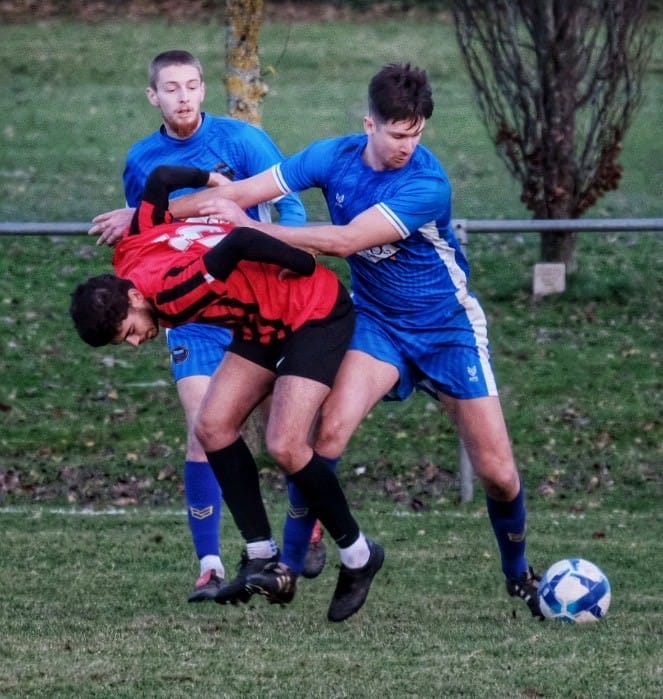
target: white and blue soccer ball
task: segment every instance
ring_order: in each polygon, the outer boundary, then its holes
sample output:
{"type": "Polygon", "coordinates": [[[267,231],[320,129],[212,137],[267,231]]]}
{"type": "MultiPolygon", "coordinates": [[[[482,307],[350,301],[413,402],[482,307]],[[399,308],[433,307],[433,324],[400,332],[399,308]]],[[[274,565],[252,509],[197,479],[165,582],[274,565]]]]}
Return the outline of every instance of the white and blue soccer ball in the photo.
{"type": "Polygon", "coordinates": [[[573,623],[581,623],[597,621],[604,617],[608,610],[611,599],[611,590],[609,580],[600,568],[593,563],[581,558],[571,558],[558,561],[547,570],[541,579],[538,590],[540,610],[547,619],[556,619],[573,623]]]}

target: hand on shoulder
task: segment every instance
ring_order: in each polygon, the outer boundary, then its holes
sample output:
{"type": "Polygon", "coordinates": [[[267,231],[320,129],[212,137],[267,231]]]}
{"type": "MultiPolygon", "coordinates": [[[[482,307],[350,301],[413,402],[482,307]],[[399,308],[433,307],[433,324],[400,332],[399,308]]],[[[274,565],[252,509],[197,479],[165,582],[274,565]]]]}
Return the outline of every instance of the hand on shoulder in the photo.
{"type": "Polygon", "coordinates": [[[127,208],[118,209],[100,214],[93,219],[93,224],[87,233],[90,235],[98,235],[97,245],[103,245],[114,246],[121,239],[125,232],[129,228],[135,209],[127,208]]]}

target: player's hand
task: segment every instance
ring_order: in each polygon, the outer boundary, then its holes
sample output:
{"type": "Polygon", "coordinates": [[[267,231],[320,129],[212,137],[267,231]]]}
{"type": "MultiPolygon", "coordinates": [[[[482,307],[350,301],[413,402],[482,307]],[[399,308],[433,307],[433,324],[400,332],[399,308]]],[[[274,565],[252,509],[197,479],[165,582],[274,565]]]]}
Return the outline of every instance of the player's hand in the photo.
{"type": "Polygon", "coordinates": [[[219,186],[230,184],[233,181],[228,178],[220,173],[212,171],[209,174],[209,178],[207,184],[208,187],[219,186]]]}
{"type": "Polygon", "coordinates": [[[93,224],[87,233],[90,235],[98,235],[97,245],[103,245],[114,246],[121,238],[130,225],[134,212],[134,208],[122,208],[103,213],[95,217],[92,222],[93,224]]]}
{"type": "Polygon", "coordinates": [[[230,223],[236,226],[246,226],[250,227],[254,226],[256,222],[243,210],[234,202],[228,199],[216,197],[201,205],[200,210],[200,214],[204,216],[210,216],[230,223]]]}

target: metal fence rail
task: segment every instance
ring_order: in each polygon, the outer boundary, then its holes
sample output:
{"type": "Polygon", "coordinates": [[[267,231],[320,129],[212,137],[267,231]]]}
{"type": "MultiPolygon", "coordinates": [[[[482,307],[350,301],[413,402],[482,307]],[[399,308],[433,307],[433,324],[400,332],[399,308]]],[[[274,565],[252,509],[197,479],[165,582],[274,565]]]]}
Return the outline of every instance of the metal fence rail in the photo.
{"type": "MultiPolygon", "coordinates": [[[[484,220],[454,219],[452,223],[455,234],[463,248],[468,244],[468,233],[510,233],[563,231],[604,233],[608,232],[655,231],[663,231],[663,218],[627,218],[625,219],[569,219],[539,220],[535,219],[523,220],[484,220]]],[[[91,222],[0,222],[0,235],[85,235],[91,226],[91,222]]],[[[470,502],[473,497],[473,470],[466,450],[461,440],[459,447],[459,473],[461,502],[470,502]]]]}
{"type": "Polygon", "coordinates": [[[0,235],[75,235],[86,234],[93,223],[90,222],[5,222],[0,222],[0,235]]]}
{"type": "MultiPolygon", "coordinates": [[[[468,233],[503,233],[559,231],[596,232],[663,231],[663,218],[626,218],[624,219],[605,219],[501,220],[453,219],[452,224],[455,232],[461,242],[466,242],[468,233]]],[[[0,235],[75,235],[86,234],[92,222],[0,222],[0,235]]]]}

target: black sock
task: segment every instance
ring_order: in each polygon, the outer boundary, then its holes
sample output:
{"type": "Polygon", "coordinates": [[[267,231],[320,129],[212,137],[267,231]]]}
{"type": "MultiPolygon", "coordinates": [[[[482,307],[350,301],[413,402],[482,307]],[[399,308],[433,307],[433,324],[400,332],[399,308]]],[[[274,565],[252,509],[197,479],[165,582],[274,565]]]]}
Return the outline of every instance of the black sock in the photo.
{"type": "Polygon", "coordinates": [[[310,507],[316,514],[331,536],[341,548],[347,547],[356,541],[360,533],[358,525],[351,513],[345,496],[336,475],[322,458],[315,451],[312,458],[305,467],[296,473],[290,475],[291,480],[297,485],[308,502],[310,507]]]}
{"type": "Polygon", "coordinates": [[[271,529],[261,495],[257,467],[254,459],[244,440],[240,437],[232,444],[224,448],[211,452],[206,452],[208,459],[221,488],[224,500],[241,534],[247,543],[271,539],[271,529]]]}

